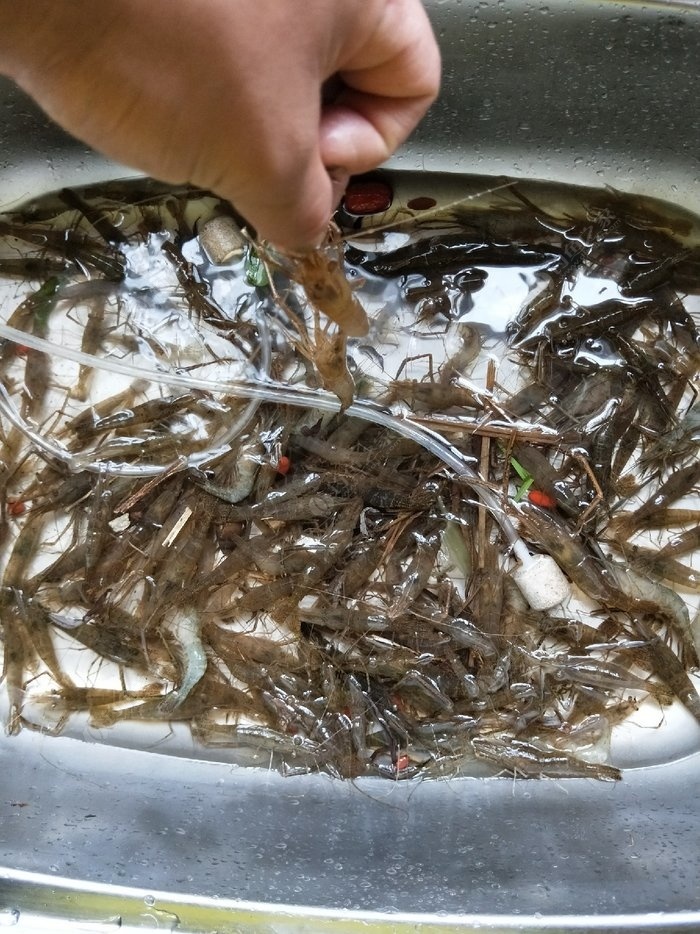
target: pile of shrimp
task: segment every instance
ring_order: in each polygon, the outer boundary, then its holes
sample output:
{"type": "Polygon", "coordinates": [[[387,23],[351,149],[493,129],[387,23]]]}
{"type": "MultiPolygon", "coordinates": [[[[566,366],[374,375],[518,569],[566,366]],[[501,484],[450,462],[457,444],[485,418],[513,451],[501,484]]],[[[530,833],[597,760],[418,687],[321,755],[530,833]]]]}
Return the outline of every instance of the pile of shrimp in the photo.
{"type": "Polygon", "coordinates": [[[692,680],[700,647],[695,609],[700,425],[695,399],[700,347],[687,296],[700,293],[700,263],[691,225],[611,192],[574,192],[558,211],[538,206],[536,187],[504,182],[486,210],[467,202],[420,214],[398,211],[379,229],[342,228],[314,259],[286,257],[244,235],[236,258],[219,267],[199,248],[199,232],[210,217],[232,215],[209,194],[139,180],[60,192],[0,218],[3,321],[27,334],[28,345],[6,338],[0,349],[3,448],[0,493],[3,557],[0,589],[6,728],[104,735],[125,721],[187,725],[197,745],[245,751],[289,774],[322,771],[344,779],[374,774],[392,779],[502,773],[525,777],[620,779],[611,751],[613,730],[645,705],[663,722],[667,706],[677,701],[700,723],[700,697],[692,680]],[[571,583],[573,599],[546,611],[531,609],[511,576],[515,562],[494,510],[484,506],[477,489],[487,489],[533,553],[551,554],[571,583]],[[487,332],[469,317],[474,294],[503,266],[527,271],[529,294],[512,310],[501,352],[513,379],[501,380],[487,332]],[[243,400],[232,390],[159,384],[152,372],[220,374],[228,366],[307,393],[303,406],[243,400]],[[470,482],[416,440],[352,414],[355,399],[365,399],[392,417],[437,433],[476,471],[470,482]],[[431,357],[416,379],[408,355],[389,376],[381,342],[401,331],[426,336],[431,357]],[[107,384],[85,361],[89,356],[148,361],[150,376],[107,384]],[[68,378],[43,344],[64,333],[84,354],[68,378]],[[173,280],[152,286],[127,246],[170,265],[173,280]],[[399,304],[365,318],[357,297],[363,287],[384,297],[387,285],[399,304]],[[608,282],[604,300],[582,304],[574,284],[584,279],[608,282]],[[338,396],[336,408],[313,408],[313,388],[338,396]],[[406,245],[386,245],[383,229],[409,231],[406,245]],[[264,308],[268,350],[261,351],[261,324],[251,307],[264,308]],[[172,328],[198,337],[173,348],[172,328]],[[338,277],[344,258],[357,290],[338,277]],[[53,449],[29,443],[39,435],[53,439],[53,449]],[[226,440],[206,456],[211,434],[226,440]]]}

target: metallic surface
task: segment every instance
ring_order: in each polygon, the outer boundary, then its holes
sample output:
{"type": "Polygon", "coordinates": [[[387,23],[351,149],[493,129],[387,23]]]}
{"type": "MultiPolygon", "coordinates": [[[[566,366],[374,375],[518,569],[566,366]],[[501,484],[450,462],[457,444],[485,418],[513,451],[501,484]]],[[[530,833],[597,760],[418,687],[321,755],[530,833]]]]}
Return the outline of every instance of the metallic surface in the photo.
{"type": "MultiPolygon", "coordinates": [[[[21,931],[92,931],[160,929],[184,931],[562,931],[571,930],[680,931],[700,929],[700,756],[629,772],[615,785],[580,780],[515,782],[505,779],[463,779],[414,785],[366,780],[352,785],[317,776],[282,779],[277,774],[191,758],[24,733],[0,739],[0,876],[0,924],[21,931]]],[[[580,0],[528,4],[509,0],[434,0],[427,4],[443,47],[445,75],[442,97],[425,123],[392,163],[397,168],[512,175],[615,187],[672,200],[700,213],[700,7],[693,3],[649,4],[580,0]]],[[[0,206],[51,188],[125,174],[49,125],[25,98],[6,84],[0,88],[0,206]]]]}

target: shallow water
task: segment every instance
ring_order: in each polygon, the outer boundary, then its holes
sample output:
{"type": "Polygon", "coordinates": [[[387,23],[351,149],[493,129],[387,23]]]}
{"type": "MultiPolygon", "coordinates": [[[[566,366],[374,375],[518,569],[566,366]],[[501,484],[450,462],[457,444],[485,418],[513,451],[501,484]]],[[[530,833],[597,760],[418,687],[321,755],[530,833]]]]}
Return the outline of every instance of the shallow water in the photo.
{"type": "MultiPolygon", "coordinates": [[[[698,749],[700,734],[692,685],[682,707],[657,686],[644,701],[653,639],[669,643],[678,666],[691,668],[697,586],[692,553],[679,556],[689,576],[685,587],[653,573],[655,596],[641,595],[635,575],[613,576],[630,561],[650,576],[639,546],[661,551],[697,521],[635,529],[628,518],[698,457],[694,395],[699,357],[694,312],[696,219],[673,207],[607,193],[484,178],[386,175],[395,197],[386,215],[361,219],[339,212],[350,277],[371,319],[369,336],[347,341],[347,377],[359,402],[389,418],[389,430],[337,415],[318,355],[335,328],[315,321],[304,295],[272,264],[273,292],[250,284],[250,254],[216,267],[198,244],[201,225],[227,208],[208,196],[130,181],[78,192],[113,229],[51,195],[7,217],[4,243],[3,320],[28,331],[27,345],[6,343],[2,360],[7,412],[50,443],[48,468],[24,447],[24,435],[5,424],[5,681],[10,693],[9,728],[54,729],[100,741],[169,751],[346,775],[373,774],[403,778],[503,768],[526,774],[594,774],[598,764],[629,767],[667,761],[698,749]],[[570,600],[543,613],[531,613],[511,584],[513,542],[502,528],[504,515],[532,550],[549,549],[573,582],[570,600]],[[278,388],[283,405],[236,398],[234,380],[278,388]],[[461,474],[425,446],[431,429],[465,467],[461,474]],[[381,554],[352,588],[347,580],[373,546],[381,554]],[[556,498],[542,516],[528,499],[537,491],[556,498]],[[544,533],[580,550],[573,563],[544,533]],[[45,573],[61,553],[73,556],[72,566],[45,573]],[[31,259],[31,276],[17,277],[17,256],[31,259]],[[67,231],[63,249],[51,248],[51,231],[67,231]],[[436,200],[435,207],[407,208],[419,196],[436,200]],[[85,689],[128,690],[118,700],[85,689]],[[392,433],[413,425],[420,443],[392,433]],[[498,507],[478,505],[485,488],[498,507]],[[65,349],[96,356],[68,361],[65,349]]],[[[674,509],[697,507],[697,479],[667,504],[674,509]]]]}

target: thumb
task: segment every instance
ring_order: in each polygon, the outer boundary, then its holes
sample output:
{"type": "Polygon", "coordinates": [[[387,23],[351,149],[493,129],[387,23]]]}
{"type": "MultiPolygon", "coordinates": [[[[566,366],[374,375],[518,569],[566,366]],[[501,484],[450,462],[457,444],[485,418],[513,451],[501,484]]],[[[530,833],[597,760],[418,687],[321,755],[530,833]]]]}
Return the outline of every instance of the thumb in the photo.
{"type": "Polygon", "coordinates": [[[350,174],[358,174],[369,171],[385,161],[406,139],[424,114],[427,107],[426,99],[399,99],[371,95],[346,89],[337,102],[325,108],[322,114],[320,132],[320,145],[323,162],[327,165],[342,166],[350,174]]]}

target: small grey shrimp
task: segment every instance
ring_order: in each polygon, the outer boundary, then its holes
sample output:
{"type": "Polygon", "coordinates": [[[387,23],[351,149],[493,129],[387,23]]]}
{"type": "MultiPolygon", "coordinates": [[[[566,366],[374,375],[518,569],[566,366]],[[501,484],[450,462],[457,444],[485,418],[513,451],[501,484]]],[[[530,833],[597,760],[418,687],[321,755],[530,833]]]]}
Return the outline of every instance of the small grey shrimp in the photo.
{"type": "Polygon", "coordinates": [[[450,636],[458,648],[470,648],[485,657],[495,656],[497,650],[493,639],[485,633],[471,620],[463,616],[459,617],[449,617],[440,620],[435,623],[436,628],[450,636]]]}
{"type": "Polygon", "coordinates": [[[25,673],[32,656],[31,647],[28,643],[28,638],[24,627],[13,624],[3,598],[4,635],[2,680],[4,683],[9,703],[8,717],[6,723],[6,732],[10,735],[15,735],[19,733],[23,725],[22,715],[25,693],[24,685],[25,673]]]}
{"type": "Polygon", "coordinates": [[[657,488],[649,499],[632,513],[623,514],[615,519],[611,526],[616,534],[627,537],[636,530],[649,527],[648,522],[657,514],[665,510],[691,491],[700,480],[700,461],[695,461],[686,467],[676,471],[663,483],[657,488]]]}
{"type": "Polygon", "coordinates": [[[231,508],[228,518],[234,520],[255,520],[294,521],[328,517],[334,514],[340,508],[348,503],[348,499],[321,492],[313,492],[303,495],[299,495],[293,498],[276,501],[268,497],[267,501],[251,506],[239,506],[231,508]]]}
{"type": "Polygon", "coordinates": [[[700,695],[690,678],[684,666],[669,646],[655,634],[645,620],[637,619],[635,623],[635,627],[641,636],[647,640],[648,645],[647,658],[649,667],[656,675],[674,694],[696,719],[700,724],[700,695]]]}
{"type": "Polygon", "coordinates": [[[109,522],[113,517],[113,491],[105,486],[104,474],[100,473],[92,492],[89,506],[87,510],[87,518],[85,532],[85,571],[88,575],[97,564],[99,560],[110,532],[109,522]]]}
{"type": "Polygon", "coordinates": [[[413,531],[414,549],[410,558],[402,581],[392,586],[389,598],[389,616],[394,619],[404,614],[420,595],[427,585],[433,573],[437,556],[441,543],[441,528],[432,528],[423,532],[413,531]]]}
{"type": "Polygon", "coordinates": [[[486,760],[500,768],[526,778],[552,778],[591,777],[599,780],[610,781],[620,780],[622,776],[619,770],[612,766],[587,762],[572,755],[558,750],[546,749],[532,743],[510,737],[500,738],[496,736],[475,736],[471,741],[475,754],[479,759],[486,760]]]}
{"type": "Polygon", "coordinates": [[[253,438],[243,443],[233,456],[227,455],[223,464],[216,465],[215,474],[216,479],[196,480],[203,490],[224,501],[232,504],[236,504],[247,498],[253,490],[258,472],[263,461],[265,451],[263,443],[257,438],[253,438]]]}
{"type": "Polygon", "coordinates": [[[451,713],[454,709],[454,705],[451,699],[440,688],[436,680],[425,673],[416,669],[409,669],[396,684],[394,689],[398,694],[406,697],[420,708],[428,712],[432,715],[439,713],[446,714],[451,713]]]}
{"type": "Polygon", "coordinates": [[[318,760],[322,748],[320,744],[299,734],[292,735],[281,733],[261,724],[225,724],[209,723],[205,729],[198,730],[198,738],[208,746],[220,746],[251,747],[258,751],[263,751],[308,760],[311,767],[318,760]]]}
{"type": "Polygon", "coordinates": [[[700,573],[689,566],[660,551],[640,546],[631,546],[623,545],[620,549],[625,558],[633,567],[637,571],[663,581],[667,581],[695,591],[700,591],[700,573]]]}
{"type": "Polygon", "coordinates": [[[621,665],[588,656],[577,656],[565,654],[550,656],[546,654],[538,654],[535,660],[543,669],[552,673],[556,679],[592,687],[604,691],[637,691],[654,695],[658,694],[658,685],[634,675],[621,665]]]}

